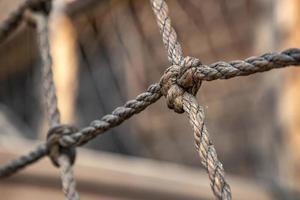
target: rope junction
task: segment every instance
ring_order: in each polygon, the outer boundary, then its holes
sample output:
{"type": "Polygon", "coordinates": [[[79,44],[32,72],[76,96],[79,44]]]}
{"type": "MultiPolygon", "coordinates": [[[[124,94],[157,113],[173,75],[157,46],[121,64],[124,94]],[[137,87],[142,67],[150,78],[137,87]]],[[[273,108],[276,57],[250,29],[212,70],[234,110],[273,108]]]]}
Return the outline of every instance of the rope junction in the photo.
{"type": "Polygon", "coordinates": [[[8,163],[0,168],[0,178],[7,177],[46,156],[50,157],[54,165],[61,168],[61,174],[63,189],[66,199],[75,200],[79,199],[79,195],[76,191],[76,185],[73,175],[72,165],[74,164],[76,152],[75,148],[84,144],[101,134],[114,127],[119,125],[132,116],[142,111],[150,105],[158,100],[161,96],[165,96],[168,107],[178,113],[186,112],[193,130],[194,131],[195,143],[202,164],[207,171],[211,183],[211,187],[216,199],[228,200],[232,199],[230,187],[225,178],[224,168],[218,158],[207,129],[204,123],[204,112],[202,107],[198,103],[195,97],[201,85],[201,81],[210,81],[220,79],[227,79],[239,76],[244,76],[273,69],[281,68],[293,65],[300,65],[300,49],[296,48],[290,49],[277,53],[270,53],[255,57],[251,57],[244,60],[240,60],[228,62],[219,62],[208,65],[203,65],[199,59],[191,57],[184,57],[181,46],[177,38],[177,34],[172,26],[171,21],[168,15],[168,6],[164,0],[151,0],[152,8],[156,18],[168,56],[168,59],[171,65],[165,72],[158,83],[151,85],[146,92],[139,95],[133,100],[128,101],[122,106],[118,107],[110,114],[105,115],[100,119],[92,121],[89,126],[78,130],[74,127],[60,124],[60,115],[57,106],[57,100],[52,72],[52,62],[50,53],[48,29],[49,17],[51,10],[55,9],[54,3],[49,0],[27,0],[6,20],[0,26],[0,42],[3,41],[17,28],[24,16],[24,11],[29,10],[33,13],[36,24],[40,50],[43,66],[43,81],[45,101],[45,107],[47,111],[49,124],[50,128],[48,134],[47,141],[37,147],[32,151],[27,154],[8,163]]]}

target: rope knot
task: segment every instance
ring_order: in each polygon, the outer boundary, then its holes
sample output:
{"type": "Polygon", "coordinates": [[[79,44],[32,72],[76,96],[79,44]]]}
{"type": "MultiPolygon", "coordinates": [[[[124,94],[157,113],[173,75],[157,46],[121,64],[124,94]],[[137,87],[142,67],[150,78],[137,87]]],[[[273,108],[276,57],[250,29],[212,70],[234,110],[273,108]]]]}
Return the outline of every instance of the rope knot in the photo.
{"type": "Polygon", "coordinates": [[[160,81],[162,89],[162,93],[166,98],[168,107],[178,113],[182,113],[184,112],[183,108],[183,104],[182,97],[185,91],[195,96],[201,85],[201,79],[197,78],[195,75],[197,68],[201,66],[201,63],[199,59],[191,57],[186,57],[177,65],[173,65],[166,70],[160,81]]]}
{"type": "Polygon", "coordinates": [[[49,150],[48,154],[52,162],[55,166],[59,167],[58,158],[61,154],[67,155],[69,158],[72,165],[75,161],[76,155],[76,151],[74,147],[69,148],[63,147],[60,145],[59,141],[62,136],[66,135],[70,135],[75,132],[77,132],[77,128],[67,125],[60,125],[53,127],[48,131],[47,138],[47,143],[49,146],[49,150]]]}

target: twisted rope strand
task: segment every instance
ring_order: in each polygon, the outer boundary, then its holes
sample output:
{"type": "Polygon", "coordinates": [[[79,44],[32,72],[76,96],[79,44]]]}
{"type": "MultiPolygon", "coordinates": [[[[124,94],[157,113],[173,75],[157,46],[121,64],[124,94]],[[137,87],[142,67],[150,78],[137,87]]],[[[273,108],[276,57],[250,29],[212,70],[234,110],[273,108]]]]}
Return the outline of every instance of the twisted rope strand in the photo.
{"type": "MultiPolygon", "coordinates": [[[[150,105],[156,102],[162,95],[160,91],[160,84],[152,84],[147,91],[137,96],[136,99],[128,101],[123,105],[125,106],[118,107],[110,114],[106,115],[99,120],[96,120],[91,123],[91,125],[85,128],[81,129],[81,131],[75,133],[70,136],[63,136],[60,140],[60,144],[65,147],[76,146],[82,145],[92,139],[98,135],[103,133],[108,130],[122,123],[127,119],[134,115],[139,113],[150,105]]],[[[39,154],[39,146],[30,153],[20,157],[10,163],[0,167],[0,178],[3,178],[13,174],[9,172],[11,167],[13,172],[15,172],[28,165],[36,161],[35,157],[29,155],[32,154],[39,154]],[[22,157],[27,157],[28,162],[24,163],[20,166],[14,163],[19,163],[23,161],[22,157]]],[[[45,144],[41,145],[45,148],[44,154],[39,156],[41,157],[45,156],[49,150],[49,146],[45,144]]]]}
{"type": "Polygon", "coordinates": [[[62,155],[58,158],[58,162],[60,166],[61,170],[61,178],[63,187],[63,191],[67,199],[72,200],[78,200],[80,199],[79,195],[76,190],[76,182],[74,178],[73,172],[73,168],[71,164],[70,164],[71,162],[67,156],[63,155],[62,155]]]}
{"type": "Polygon", "coordinates": [[[227,79],[232,78],[238,76],[245,76],[260,72],[262,72],[294,65],[300,66],[300,48],[291,48],[278,53],[276,52],[270,53],[255,57],[251,57],[244,60],[239,60],[228,62],[219,62],[208,65],[204,65],[196,67],[195,76],[199,79],[203,80],[210,81],[218,79],[227,79]]]}
{"type": "Polygon", "coordinates": [[[49,36],[48,25],[48,21],[47,17],[42,14],[36,14],[35,19],[36,19],[37,27],[37,31],[39,42],[39,48],[43,66],[42,69],[42,80],[44,99],[47,114],[48,118],[48,122],[50,127],[53,127],[59,124],[60,124],[60,113],[57,106],[57,102],[56,91],[55,86],[53,81],[52,62],[52,58],[50,53],[49,36]]]}
{"type": "Polygon", "coordinates": [[[48,154],[48,149],[47,145],[43,144],[41,144],[32,151],[25,155],[21,156],[17,159],[11,161],[5,165],[0,168],[0,178],[8,177],[14,174],[18,171],[26,167],[27,166],[36,162],[48,154]]]}
{"type": "Polygon", "coordinates": [[[35,8],[36,7],[40,4],[44,2],[50,1],[52,0],[26,0],[19,5],[18,8],[9,15],[8,18],[3,21],[0,26],[0,43],[1,43],[7,39],[16,29],[19,26],[23,19],[24,14],[27,9],[35,8]]]}
{"type": "MultiPolygon", "coordinates": [[[[50,128],[52,128],[60,125],[60,113],[58,109],[56,92],[54,83],[53,79],[52,64],[52,59],[50,51],[49,33],[48,24],[48,18],[43,14],[35,14],[36,21],[37,25],[37,32],[39,40],[39,46],[40,52],[42,59],[42,79],[44,90],[43,89],[45,99],[44,99],[50,128]]],[[[57,157],[57,161],[60,167],[61,171],[61,176],[63,189],[66,199],[71,200],[79,200],[79,195],[76,190],[76,182],[73,176],[72,166],[71,161],[69,157],[63,154],[59,154],[57,157]]],[[[49,149],[54,148],[53,146],[50,146],[49,149]]]]}
{"type": "Polygon", "coordinates": [[[90,125],[71,135],[67,136],[63,136],[60,140],[60,145],[65,147],[76,146],[80,146],[84,144],[95,137],[114,127],[120,125],[124,121],[134,115],[140,112],[150,105],[158,100],[162,95],[160,91],[161,88],[159,84],[154,84],[149,87],[147,91],[137,96],[136,99],[126,102],[124,106],[118,107],[110,114],[104,116],[99,120],[95,120],[90,123],[90,125]]]}
{"type": "Polygon", "coordinates": [[[214,195],[219,199],[226,200],[231,200],[231,192],[229,184],[225,181],[225,173],[222,165],[220,161],[218,160],[216,151],[209,137],[209,134],[206,127],[204,123],[204,112],[202,107],[198,105],[196,98],[192,95],[186,92],[183,95],[183,108],[188,115],[191,124],[193,128],[195,140],[196,148],[199,154],[202,164],[206,169],[208,173],[214,195]]]}
{"type": "MultiPolygon", "coordinates": [[[[102,118],[103,122],[98,122],[101,120],[95,120],[89,127],[85,128],[71,136],[64,136],[60,141],[61,145],[66,147],[76,145],[82,145],[89,140],[106,131],[116,126],[132,116],[140,112],[150,105],[158,100],[162,96],[159,84],[154,84],[144,93],[138,95],[136,99],[128,101],[123,107],[116,108],[113,112],[116,116],[113,117],[112,114],[107,115],[102,118]],[[99,129],[96,127],[90,127],[97,124],[98,124],[99,129]],[[126,116],[125,118],[121,116],[126,116]]],[[[217,64],[213,64],[206,66],[202,68],[197,68],[198,72],[193,74],[196,76],[201,78],[202,80],[211,81],[218,79],[227,78],[233,78],[237,76],[250,75],[259,72],[263,72],[268,70],[280,68],[285,67],[292,65],[300,65],[299,55],[300,53],[300,49],[289,49],[279,53],[274,53],[268,54],[269,61],[262,62],[258,62],[261,56],[249,58],[244,61],[240,61],[240,63],[249,62],[252,60],[258,60],[256,62],[252,61],[252,65],[248,65],[247,64],[248,68],[241,68],[242,65],[236,65],[235,68],[240,68],[239,73],[224,73],[221,66],[217,64]],[[282,61],[278,62],[274,61],[276,57],[278,58],[280,54],[284,54],[288,55],[294,59],[287,62],[282,61]],[[220,70],[216,72],[215,68],[220,70]],[[270,56],[272,55],[278,55],[276,56],[270,56]]],[[[231,69],[231,65],[221,65],[231,69]]],[[[3,166],[1,172],[8,167],[3,166]]],[[[227,63],[237,63],[232,61],[227,63]]],[[[185,73],[181,78],[184,78],[185,73]]],[[[15,162],[18,162],[18,158],[15,162]]],[[[0,173],[0,177],[4,177],[1,175],[0,173]]],[[[38,147],[35,151],[37,151],[38,147]]]]}
{"type": "Polygon", "coordinates": [[[163,0],[151,0],[152,8],[156,17],[156,20],[160,30],[161,35],[162,35],[163,42],[168,54],[168,58],[171,63],[174,64],[179,65],[183,58],[183,55],[181,46],[178,40],[178,38],[175,30],[172,26],[171,21],[168,15],[169,11],[168,12],[168,7],[165,1],[163,0]]]}

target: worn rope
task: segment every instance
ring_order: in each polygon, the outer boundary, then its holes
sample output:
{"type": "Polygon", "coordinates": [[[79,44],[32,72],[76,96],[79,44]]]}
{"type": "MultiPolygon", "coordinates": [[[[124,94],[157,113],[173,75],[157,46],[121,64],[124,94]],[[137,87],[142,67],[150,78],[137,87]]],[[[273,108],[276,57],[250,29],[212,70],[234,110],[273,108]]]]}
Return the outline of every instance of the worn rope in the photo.
{"type": "MultiPolygon", "coordinates": [[[[218,199],[231,199],[231,195],[230,188],[224,177],[224,170],[222,165],[218,159],[204,122],[204,113],[202,108],[198,104],[195,96],[203,80],[210,81],[218,79],[226,79],[238,76],[243,76],[291,65],[300,65],[300,49],[289,49],[279,53],[275,53],[265,54],[261,56],[249,58],[243,61],[220,62],[209,65],[202,65],[199,59],[183,56],[182,49],[178,41],[176,32],[171,25],[171,21],[168,15],[168,7],[164,0],[151,0],[153,10],[156,16],[165,47],[168,53],[168,58],[172,65],[166,71],[158,84],[151,85],[146,92],[138,95],[136,99],[127,102],[124,106],[116,108],[111,114],[106,115],[99,120],[94,120],[89,126],[77,131],[71,127],[68,127],[60,124],[60,116],[57,107],[57,100],[52,76],[51,61],[47,23],[47,19],[45,16],[39,19],[38,33],[40,41],[40,46],[43,64],[43,83],[50,127],[52,127],[49,132],[54,134],[46,144],[42,144],[28,154],[17,159],[0,168],[0,177],[5,177],[10,175],[41,158],[46,155],[50,156],[56,165],[60,165],[62,177],[63,189],[67,199],[79,199],[78,193],[76,192],[75,181],[73,177],[72,164],[73,160],[70,154],[72,147],[78,146],[84,144],[98,135],[120,124],[127,119],[143,110],[148,106],[158,100],[162,95],[166,96],[167,103],[169,107],[179,113],[185,112],[187,113],[194,131],[196,146],[203,165],[207,170],[211,183],[212,190],[218,199]],[[65,154],[62,150],[67,151],[65,154]]],[[[5,35],[3,30],[11,30],[16,27],[23,15],[17,16],[15,20],[11,20],[12,26],[5,29],[0,29],[0,43],[1,41],[1,34],[5,35]]],[[[23,13],[25,8],[21,8],[17,13],[23,13]]]]}
{"type": "Polygon", "coordinates": [[[195,66],[187,68],[183,73],[181,78],[183,81],[188,74],[193,74],[193,79],[203,80],[208,81],[219,79],[226,79],[233,78],[239,76],[245,76],[260,72],[264,72],[273,69],[283,68],[283,67],[300,65],[300,48],[291,48],[278,53],[277,52],[264,54],[260,56],[255,57],[251,57],[244,60],[239,60],[228,62],[219,62],[208,65],[203,65],[199,64],[195,66]]]}
{"type": "Polygon", "coordinates": [[[178,38],[175,30],[172,26],[170,17],[168,15],[168,7],[165,1],[163,0],[151,0],[152,8],[155,14],[157,23],[159,27],[161,35],[162,35],[163,42],[167,51],[169,61],[173,64],[179,65],[183,58],[183,55],[181,46],[178,40],[178,38]]]}
{"type": "Polygon", "coordinates": [[[52,0],[25,0],[25,1],[21,3],[15,11],[11,12],[11,13],[8,17],[8,18],[3,21],[0,26],[0,43],[4,41],[15,31],[22,21],[23,19],[24,14],[27,9],[30,10],[34,9],[35,10],[41,9],[42,6],[41,5],[52,0]]]}
{"type": "MultiPolygon", "coordinates": [[[[120,124],[135,114],[137,114],[153,103],[157,101],[161,96],[161,86],[158,84],[152,84],[147,91],[137,96],[137,98],[129,101],[124,104],[124,106],[116,108],[112,113],[113,114],[106,115],[99,120],[92,122],[89,127],[84,128],[80,131],[69,136],[63,136],[60,141],[65,147],[72,146],[77,146],[82,145],[91,139],[120,124]],[[102,124],[102,126],[96,126],[96,124],[102,124]],[[73,139],[69,138],[75,135],[73,139]]],[[[236,67],[244,70],[233,70],[236,71],[241,71],[238,73],[228,73],[231,71],[224,73],[225,70],[222,70],[222,66],[228,66],[228,68],[232,68],[230,63],[238,63],[236,62],[229,62],[225,64],[220,65],[220,63],[213,64],[206,66],[205,64],[203,68],[192,68],[196,71],[199,70],[198,73],[192,73],[194,71],[188,71],[194,75],[191,77],[196,77],[202,80],[211,81],[220,78],[233,78],[237,76],[241,76],[248,75],[273,69],[287,67],[291,65],[300,65],[299,55],[300,49],[289,49],[291,50],[286,50],[281,53],[272,53],[268,55],[280,55],[284,52],[290,52],[291,57],[295,58],[295,60],[287,62],[280,62],[280,65],[273,61],[276,56],[271,59],[268,59],[272,61],[259,62],[253,62],[252,65],[244,65],[248,68],[239,68],[243,65],[235,66],[236,67]],[[207,73],[205,72],[215,72],[216,73],[207,73]],[[207,67],[207,71],[203,70],[207,67]]],[[[186,70],[179,79],[176,80],[180,82],[187,76],[188,72],[186,70]]],[[[257,60],[259,61],[261,56],[256,57],[252,57],[253,60],[257,60]]],[[[38,148],[32,151],[34,152],[38,152],[38,148]]],[[[244,63],[246,61],[239,61],[240,63],[244,63]]],[[[7,168],[5,165],[1,169],[7,168]]],[[[249,58],[245,60],[251,60],[249,58]]],[[[183,87],[186,84],[182,84],[183,87]]],[[[4,177],[1,175],[0,173],[0,177],[4,177]]],[[[268,57],[272,58],[272,56],[268,57]]],[[[190,81],[191,83],[194,81],[190,81]]]]}
{"type": "Polygon", "coordinates": [[[80,198],[76,190],[76,182],[74,178],[73,172],[73,168],[68,156],[64,155],[61,155],[58,159],[58,163],[60,164],[61,172],[61,178],[63,187],[63,191],[67,199],[72,200],[79,200],[80,198]]]}
{"type": "Polygon", "coordinates": [[[19,157],[20,158],[11,161],[5,165],[1,167],[0,168],[0,178],[8,177],[14,174],[18,171],[26,167],[27,166],[36,162],[48,154],[48,149],[47,145],[43,144],[41,144],[33,150],[27,154],[19,157]]]}
{"type": "Polygon", "coordinates": [[[198,105],[196,98],[192,95],[186,92],[182,96],[183,108],[188,115],[191,124],[193,128],[195,140],[196,148],[202,161],[202,165],[207,169],[208,174],[211,181],[211,186],[213,191],[215,195],[218,199],[227,200],[231,200],[231,195],[230,188],[228,184],[225,179],[225,175],[223,167],[221,163],[218,159],[216,151],[211,141],[206,127],[204,121],[204,112],[202,107],[198,105]]]}
{"type": "Polygon", "coordinates": [[[75,157],[75,149],[62,149],[57,142],[57,137],[61,137],[67,130],[67,134],[72,133],[73,129],[66,126],[60,124],[60,113],[58,109],[56,93],[55,87],[53,79],[52,64],[52,59],[50,51],[49,34],[48,25],[48,21],[49,17],[42,14],[36,14],[37,32],[39,38],[39,42],[40,52],[42,59],[42,78],[43,86],[44,98],[50,129],[48,134],[48,138],[49,155],[53,163],[60,167],[61,171],[61,176],[63,189],[66,199],[71,200],[79,200],[79,196],[76,190],[76,183],[73,174],[72,165],[74,161],[75,157]]]}
{"type": "Polygon", "coordinates": [[[39,48],[43,66],[42,69],[42,80],[44,99],[48,120],[49,126],[52,127],[57,126],[60,122],[60,113],[57,106],[57,102],[56,91],[55,86],[53,81],[52,62],[52,58],[50,52],[49,39],[48,22],[47,17],[42,15],[43,14],[37,14],[35,18],[36,18],[37,26],[37,33],[39,37],[39,48]]]}
{"type": "Polygon", "coordinates": [[[156,17],[158,26],[159,26],[165,47],[168,53],[168,59],[173,65],[167,69],[161,80],[162,92],[166,98],[168,107],[178,113],[187,112],[194,130],[196,145],[202,164],[207,170],[211,182],[211,186],[215,196],[219,199],[226,200],[231,200],[231,192],[229,184],[226,182],[222,165],[218,159],[215,149],[211,141],[210,141],[208,132],[204,123],[204,113],[194,97],[201,86],[201,79],[197,79],[193,76],[198,69],[201,70],[203,67],[201,61],[195,58],[183,56],[182,49],[179,43],[175,29],[171,26],[171,21],[168,15],[168,6],[164,0],[151,0],[153,10],[156,17]]]}
{"type": "MultiPolygon", "coordinates": [[[[117,108],[110,114],[103,116],[100,120],[96,120],[91,123],[88,127],[84,128],[77,132],[69,136],[62,136],[59,143],[65,147],[75,146],[79,146],[84,144],[98,135],[103,133],[108,130],[120,124],[135,114],[137,114],[153,103],[157,101],[162,95],[160,91],[160,84],[154,84],[149,87],[147,91],[139,95],[135,99],[128,101],[122,106],[117,108]]],[[[18,165],[12,166],[10,162],[0,168],[1,173],[0,178],[6,177],[5,173],[6,174],[10,174],[5,171],[9,168],[14,168],[14,172],[20,169],[18,165]]],[[[34,162],[35,158],[29,154],[25,157],[28,157],[30,163],[34,162]]],[[[31,152],[36,153],[40,152],[38,147],[31,152]]],[[[21,157],[17,159],[11,163],[21,162],[21,157]]],[[[48,153],[49,147],[45,144],[43,145],[48,153]]],[[[45,156],[44,153],[41,157],[45,156]]],[[[25,165],[21,167],[25,167],[25,165]]]]}

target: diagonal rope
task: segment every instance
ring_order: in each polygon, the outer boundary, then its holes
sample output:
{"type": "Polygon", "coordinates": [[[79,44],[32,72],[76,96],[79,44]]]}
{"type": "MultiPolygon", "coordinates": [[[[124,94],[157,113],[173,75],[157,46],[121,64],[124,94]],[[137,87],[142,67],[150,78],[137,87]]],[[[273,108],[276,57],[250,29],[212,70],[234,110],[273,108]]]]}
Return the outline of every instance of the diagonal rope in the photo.
{"type": "MultiPolygon", "coordinates": [[[[149,87],[147,91],[139,95],[135,99],[128,101],[122,106],[117,108],[110,114],[103,116],[100,120],[96,120],[91,123],[91,125],[69,136],[63,136],[60,140],[61,145],[65,145],[63,147],[78,146],[82,145],[92,139],[98,135],[102,134],[108,130],[119,125],[132,116],[139,113],[153,103],[155,103],[162,95],[160,92],[160,88],[161,88],[159,84],[154,84],[149,87]]],[[[42,154],[38,157],[40,158],[46,155],[50,148],[45,144],[41,144],[45,149],[43,154],[39,153],[39,147],[36,147],[31,153],[27,154],[18,158],[12,162],[7,164],[0,167],[0,178],[3,178],[14,173],[10,173],[10,169],[14,169],[11,171],[15,172],[19,170],[36,161],[36,156],[29,156],[32,154],[42,154]],[[27,162],[22,161],[22,157],[27,157],[27,162]],[[14,165],[14,163],[20,163],[21,161],[22,166],[18,165],[14,165]]]]}
{"type": "MultiPolygon", "coordinates": [[[[210,81],[218,79],[226,79],[270,70],[276,68],[280,68],[292,65],[300,65],[300,49],[289,49],[279,53],[275,53],[265,54],[261,56],[249,58],[243,61],[220,62],[209,65],[202,65],[198,59],[190,57],[184,57],[174,29],[171,25],[171,21],[168,15],[168,7],[164,0],[151,0],[152,5],[163,39],[163,41],[168,53],[168,59],[173,65],[168,68],[158,84],[151,85],[147,91],[137,96],[136,99],[129,101],[123,106],[117,108],[110,114],[106,115],[99,120],[95,120],[88,126],[78,131],[71,127],[60,124],[60,117],[57,105],[57,100],[53,81],[51,65],[52,65],[50,52],[47,22],[47,17],[42,15],[38,17],[38,30],[40,43],[40,48],[43,64],[43,82],[49,123],[51,128],[49,132],[50,136],[46,144],[42,144],[28,154],[17,159],[0,168],[0,178],[8,176],[30,164],[34,163],[45,155],[49,155],[53,162],[57,165],[61,167],[62,180],[64,193],[67,199],[79,199],[79,195],[76,191],[75,181],[73,177],[72,165],[75,158],[75,150],[72,157],[72,147],[82,145],[95,137],[120,124],[127,119],[143,110],[148,106],[158,100],[162,95],[166,96],[167,102],[169,107],[179,113],[183,112],[187,113],[194,131],[196,146],[203,165],[207,170],[211,183],[212,190],[218,199],[231,199],[231,195],[230,188],[225,179],[223,166],[218,159],[213,145],[209,138],[208,132],[204,123],[204,113],[202,108],[198,104],[195,96],[203,80],[210,81]]],[[[22,18],[22,15],[15,15],[18,17],[12,17],[11,24],[8,28],[1,29],[2,25],[0,27],[0,41],[6,31],[2,30],[13,30],[22,18]]],[[[27,6],[23,7],[16,13],[22,13],[27,6]]]]}
{"type": "Polygon", "coordinates": [[[7,39],[17,28],[21,23],[23,19],[25,11],[27,10],[36,9],[41,9],[41,5],[52,0],[25,0],[19,5],[15,11],[11,12],[9,16],[0,24],[0,43],[1,43],[7,39]]]}
{"type": "Polygon", "coordinates": [[[178,38],[175,30],[172,26],[170,17],[168,16],[169,10],[168,12],[168,7],[165,1],[163,0],[151,0],[152,8],[155,14],[157,23],[159,27],[161,35],[162,35],[163,42],[168,54],[168,58],[171,63],[174,64],[179,65],[183,58],[183,55],[181,46],[178,40],[178,38]]]}
{"type": "Polygon", "coordinates": [[[202,107],[198,105],[196,98],[192,95],[186,92],[183,95],[183,108],[188,115],[191,124],[193,128],[195,140],[196,148],[198,152],[202,162],[201,163],[206,169],[208,173],[211,184],[212,189],[215,195],[218,199],[227,200],[231,199],[231,195],[230,188],[228,184],[225,179],[224,170],[222,165],[220,161],[218,160],[216,151],[211,141],[206,127],[204,123],[204,112],[202,107]]]}

